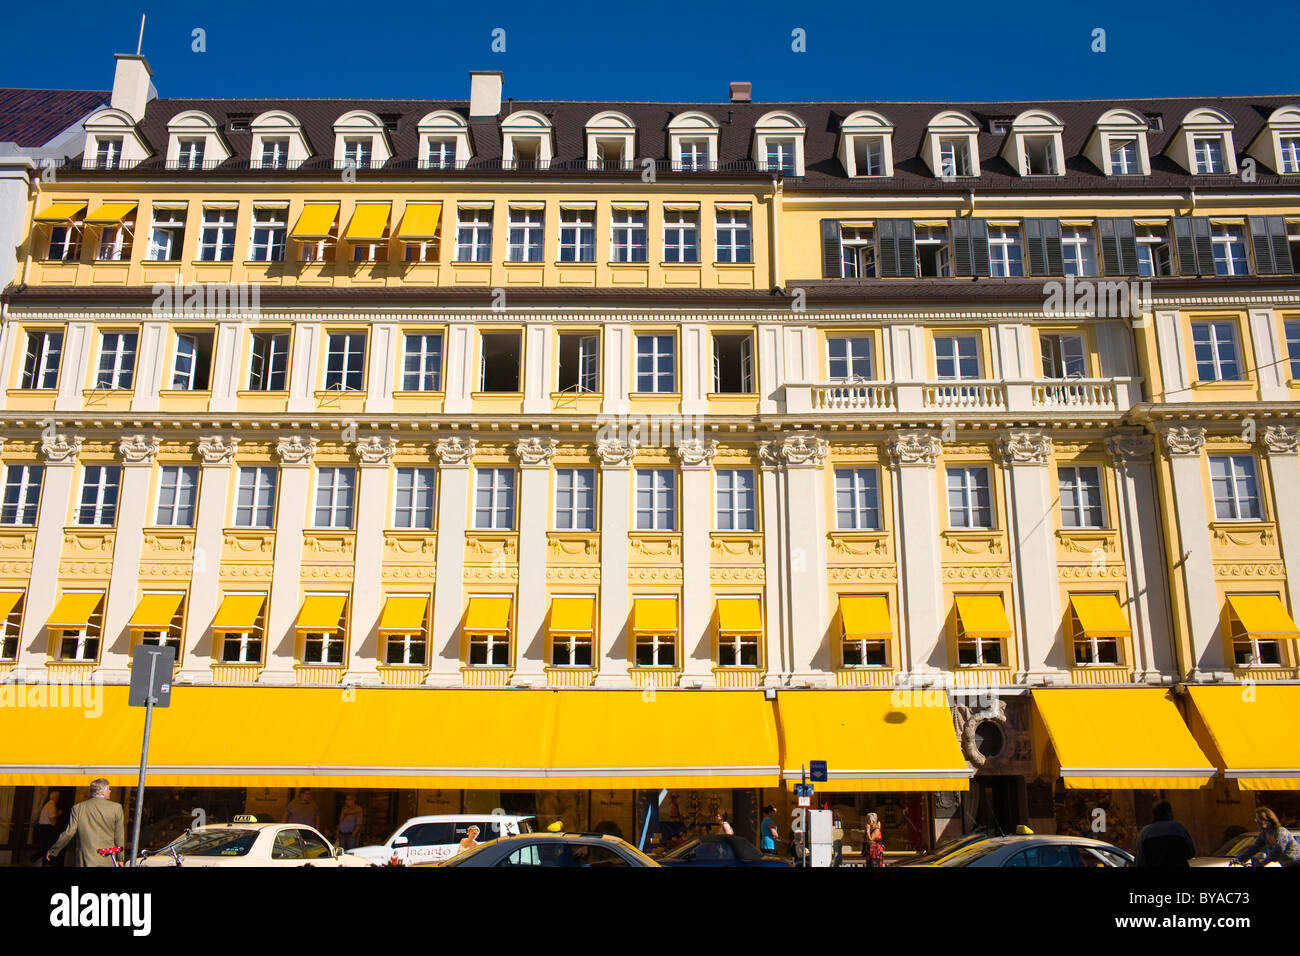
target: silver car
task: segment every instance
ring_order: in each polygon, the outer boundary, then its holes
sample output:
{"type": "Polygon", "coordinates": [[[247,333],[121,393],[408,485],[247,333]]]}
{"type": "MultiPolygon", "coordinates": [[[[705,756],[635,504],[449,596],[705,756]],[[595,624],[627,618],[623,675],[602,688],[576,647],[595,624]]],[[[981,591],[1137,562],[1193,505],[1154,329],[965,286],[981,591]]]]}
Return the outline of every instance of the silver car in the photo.
{"type": "Polygon", "coordinates": [[[1103,841],[1082,837],[1059,835],[993,837],[965,846],[939,858],[928,865],[943,867],[1024,867],[1045,868],[1122,867],[1132,865],[1133,857],[1122,849],[1103,841]]]}

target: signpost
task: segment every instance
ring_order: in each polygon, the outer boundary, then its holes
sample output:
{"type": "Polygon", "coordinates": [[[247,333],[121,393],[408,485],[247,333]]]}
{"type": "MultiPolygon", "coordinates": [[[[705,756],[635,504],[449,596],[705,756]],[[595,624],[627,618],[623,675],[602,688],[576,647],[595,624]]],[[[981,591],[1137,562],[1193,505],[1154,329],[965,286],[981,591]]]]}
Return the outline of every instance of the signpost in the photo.
{"type": "Polygon", "coordinates": [[[128,706],[146,707],[146,713],[132,832],[131,852],[128,865],[135,866],[139,851],[139,840],[153,707],[169,707],[172,672],[175,660],[175,649],[169,645],[150,645],[140,644],[133,651],[131,678],[128,696],[128,706]]]}

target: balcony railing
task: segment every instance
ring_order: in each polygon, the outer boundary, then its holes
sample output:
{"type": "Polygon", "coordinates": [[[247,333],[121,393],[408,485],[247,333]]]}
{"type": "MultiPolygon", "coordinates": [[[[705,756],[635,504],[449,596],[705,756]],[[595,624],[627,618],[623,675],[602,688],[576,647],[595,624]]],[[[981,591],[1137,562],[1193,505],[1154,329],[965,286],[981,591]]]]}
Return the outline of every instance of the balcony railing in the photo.
{"type": "Polygon", "coordinates": [[[812,410],[817,411],[896,411],[896,396],[894,386],[886,384],[834,384],[812,386],[812,410]]]}
{"type": "Polygon", "coordinates": [[[859,413],[899,413],[937,411],[960,414],[1014,412],[1123,413],[1141,400],[1140,380],[1132,378],[1059,380],[976,380],[891,383],[878,381],[787,383],[784,389],[785,412],[792,414],[859,413]]]}
{"type": "Polygon", "coordinates": [[[1116,407],[1117,388],[1114,380],[1104,379],[1074,379],[1060,382],[1036,382],[1031,385],[1031,394],[1034,407],[1047,409],[1110,410],[1116,407]]]}
{"type": "Polygon", "coordinates": [[[925,409],[936,409],[966,411],[1000,411],[1007,407],[1006,385],[1000,382],[967,380],[957,383],[926,384],[922,390],[922,402],[925,409]]]}

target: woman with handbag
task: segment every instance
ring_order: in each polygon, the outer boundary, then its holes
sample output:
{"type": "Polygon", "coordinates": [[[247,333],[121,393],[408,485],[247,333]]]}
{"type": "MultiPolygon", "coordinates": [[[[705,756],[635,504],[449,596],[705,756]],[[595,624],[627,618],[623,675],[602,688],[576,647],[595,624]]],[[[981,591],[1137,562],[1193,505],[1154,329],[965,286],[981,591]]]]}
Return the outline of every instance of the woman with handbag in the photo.
{"type": "Polygon", "coordinates": [[[866,826],[864,834],[863,853],[864,865],[871,867],[884,867],[884,849],[883,832],[876,813],[871,811],[866,818],[866,826]]]}

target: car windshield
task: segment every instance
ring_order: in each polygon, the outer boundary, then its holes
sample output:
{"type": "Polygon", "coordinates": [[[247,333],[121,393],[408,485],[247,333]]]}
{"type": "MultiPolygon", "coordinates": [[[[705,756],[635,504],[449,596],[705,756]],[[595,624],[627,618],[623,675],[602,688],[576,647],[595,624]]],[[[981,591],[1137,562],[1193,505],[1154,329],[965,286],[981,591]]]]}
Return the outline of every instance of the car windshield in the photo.
{"type": "Polygon", "coordinates": [[[160,852],[174,852],[178,855],[193,856],[244,856],[250,851],[257,838],[259,830],[232,829],[205,830],[190,834],[164,848],[160,852]]]}
{"type": "Polygon", "coordinates": [[[904,861],[904,865],[931,863],[965,848],[988,839],[984,834],[971,834],[939,845],[933,852],[904,861]]]}
{"type": "Polygon", "coordinates": [[[664,860],[674,860],[708,862],[755,862],[761,860],[762,856],[757,849],[744,838],[732,836],[713,836],[694,840],[672,850],[664,856],[664,860]]]}
{"type": "Polygon", "coordinates": [[[965,866],[974,861],[1001,849],[1001,844],[992,841],[988,841],[969,846],[947,855],[937,860],[934,865],[945,867],[954,867],[965,866]]]}

